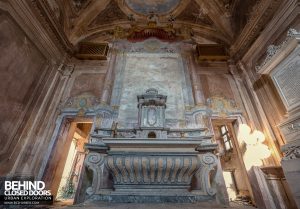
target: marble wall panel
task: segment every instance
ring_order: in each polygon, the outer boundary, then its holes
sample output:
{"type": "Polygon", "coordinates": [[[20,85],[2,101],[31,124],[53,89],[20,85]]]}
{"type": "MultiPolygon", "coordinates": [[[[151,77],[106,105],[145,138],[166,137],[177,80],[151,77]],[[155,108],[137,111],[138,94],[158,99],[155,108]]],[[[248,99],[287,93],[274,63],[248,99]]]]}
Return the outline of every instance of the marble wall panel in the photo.
{"type": "Polygon", "coordinates": [[[185,118],[184,114],[185,106],[183,89],[186,88],[182,62],[181,57],[175,53],[166,54],[168,53],[128,53],[126,59],[126,65],[124,71],[123,84],[120,103],[119,116],[119,121],[122,122],[129,121],[136,122],[138,117],[137,100],[137,95],[142,94],[149,88],[156,88],[160,94],[166,95],[168,96],[167,100],[166,119],[183,120],[185,118]]]}

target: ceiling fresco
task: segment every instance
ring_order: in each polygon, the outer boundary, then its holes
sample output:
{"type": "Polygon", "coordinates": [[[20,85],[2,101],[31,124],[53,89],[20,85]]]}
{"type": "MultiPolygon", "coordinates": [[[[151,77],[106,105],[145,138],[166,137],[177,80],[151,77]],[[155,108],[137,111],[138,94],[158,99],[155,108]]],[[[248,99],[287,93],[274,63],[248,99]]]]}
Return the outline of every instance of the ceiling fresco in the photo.
{"type": "Polygon", "coordinates": [[[31,1],[41,14],[42,21],[49,25],[49,30],[63,43],[64,47],[70,51],[76,50],[79,43],[85,41],[101,43],[102,42],[108,43],[121,39],[129,39],[134,41],[146,39],[150,37],[161,37],[170,39],[169,34],[174,34],[182,40],[193,43],[202,44],[214,43],[223,45],[227,47],[231,54],[238,56],[251,44],[270,20],[275,12],[280,6],[282,0],[45,0],[43,1],[31,1]]]}
{"type": "Polygon", "coordinates": [[[180,1],[181,0],[125,0],[126,3],[129,8],[135,12],[140,14],[147,15],[151,13],[153,13],[158,14],[158,15],[167,13],[173,10],[179,5],[180,1]]]}
{"type": "Polygon", "coordinates": [[[213,23],[206,13],[204,13],[200,7],[196,2],[192,0],[187,6],[185,10],[178,16],[177,15],[176,20],[184,21],[196,24],[211,25],[213,25],[213,23]]]}
{"type": "Polygon", "coordinates": [[[115,1],[112,1],[102,12],[97,15],[95,19],[91,22],[89,26],[91,27],[95,27],[98,25],[109,24],[113,22],[114,21],[127,20],[128,18],[121,10],[115,1]]]}

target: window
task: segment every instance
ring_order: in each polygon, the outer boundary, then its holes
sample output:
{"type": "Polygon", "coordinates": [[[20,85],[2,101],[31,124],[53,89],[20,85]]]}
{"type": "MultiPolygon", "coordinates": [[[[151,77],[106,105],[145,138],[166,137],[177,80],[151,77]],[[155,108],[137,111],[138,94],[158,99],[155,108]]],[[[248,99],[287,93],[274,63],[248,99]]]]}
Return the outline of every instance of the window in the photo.
{"type": "Polygon", "coordinates": [[[224,147],[225,151],[231,151],[233,148],[232,142],[230,134],[228,130],[228,127],[225,125],[221,125],[223,126],[220,126],[221,137],[223,140],[224,147]]]}

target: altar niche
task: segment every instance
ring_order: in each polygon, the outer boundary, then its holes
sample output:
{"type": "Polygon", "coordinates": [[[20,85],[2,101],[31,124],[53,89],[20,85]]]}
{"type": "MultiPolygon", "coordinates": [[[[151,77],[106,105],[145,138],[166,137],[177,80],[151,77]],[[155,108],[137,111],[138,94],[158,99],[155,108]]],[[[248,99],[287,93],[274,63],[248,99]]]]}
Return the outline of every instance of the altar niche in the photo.
{"type": "Polygon", "coordinates": [[[148,138],[156,138],[156,136],[155,132],[149,132],[148,134],[148,138]]]}
{"type": "Polygon", "coordinates": [[[153,88],[149,88],[145,94],[139,95],[137,96],[138,102],[138,122],[139,128],[137,131],[137,135],[144,138],[166,138],[167,133],[165,127],[165,113],[167,97],[163,95],[159,94],[157,90],[153,88]]]}
{"type": "Polygon", "coordinates": [[[86,191],[87,195],[85,200],[92,201],[125,202],[141,203],[150,202],[175,202],[184,203],[188,202],[211,201],[226,204],[226,200],[222,199],[223,194],[220,195],[221,187],[225,188],[224,182],[219,178],[222,176],[220,172],[218,159],[213,153],[217,145],[211,142],[212,136],[207,134],[207,128],[183,129],[174,129],[165,127],[165,113],[167,96],[159,94],[157,89],[150,88],[143,94],[137,95],[138,105],[138,124],[134,129],[115,128],[111,130],[105,127],[92,130],[90,140],[85,146],[88,151],[84,164],[88,169],[92,178],[86,191]]]}

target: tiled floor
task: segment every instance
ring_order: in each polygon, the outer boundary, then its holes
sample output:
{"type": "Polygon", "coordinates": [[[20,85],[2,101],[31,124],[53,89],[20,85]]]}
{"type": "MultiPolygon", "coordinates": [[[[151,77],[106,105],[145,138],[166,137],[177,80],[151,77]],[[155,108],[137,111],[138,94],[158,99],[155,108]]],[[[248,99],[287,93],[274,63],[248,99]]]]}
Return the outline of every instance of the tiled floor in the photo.
{"type": "Polygon", "coordinates": [[[124,204],[116,203],[86,203],[78,205],[64,206],[52,206],[51,209],[57,208],[58,209],[83,209],[81,208],[88,209],[219,209],[223,208],[234,209],[255,209],[255,207],[248,206],[232,202],[231,201],[230,206],[223,206],[213,205],[209,203],[186,204],[172,203],[165,203],[149,204],[145,204],[123,203],[124,204]]]}

